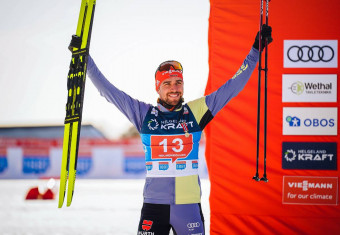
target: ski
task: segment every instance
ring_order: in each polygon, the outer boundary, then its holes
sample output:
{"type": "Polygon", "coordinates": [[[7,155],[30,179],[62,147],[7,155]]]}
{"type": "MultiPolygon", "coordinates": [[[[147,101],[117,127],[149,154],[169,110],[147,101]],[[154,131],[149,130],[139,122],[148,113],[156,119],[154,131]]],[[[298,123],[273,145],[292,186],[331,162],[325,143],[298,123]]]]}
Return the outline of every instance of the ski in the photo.
{"type": "Polygon", "coordinates": [[[72,40],[69,48],[72,52],[72,56],[67,79],[67,87],[68,93],[66,107],[66,112],[63,143],[62,160],[61,164],[60,183],[58,208],[62,207],[64,202],[67,186],[67,206],[71,205],[75,186],[76,172],[81,125],[83,102],[85,87],[87,62],[89,51],[91,34],[96,0],[82,0],[80,10],[77,27],[76,34],[72,36],[72,40]]]}

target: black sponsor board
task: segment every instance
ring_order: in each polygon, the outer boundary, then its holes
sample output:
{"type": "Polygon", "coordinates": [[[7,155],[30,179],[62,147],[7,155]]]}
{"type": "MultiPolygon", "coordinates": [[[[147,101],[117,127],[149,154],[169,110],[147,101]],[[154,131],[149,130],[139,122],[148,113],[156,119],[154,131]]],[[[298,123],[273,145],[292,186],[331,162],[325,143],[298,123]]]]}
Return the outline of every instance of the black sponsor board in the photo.
{"type": "Polygon", "coordinates": [[[297,169],[320,170],[337,170],[337,142],[282,142],[282,169],[297,169]]]}

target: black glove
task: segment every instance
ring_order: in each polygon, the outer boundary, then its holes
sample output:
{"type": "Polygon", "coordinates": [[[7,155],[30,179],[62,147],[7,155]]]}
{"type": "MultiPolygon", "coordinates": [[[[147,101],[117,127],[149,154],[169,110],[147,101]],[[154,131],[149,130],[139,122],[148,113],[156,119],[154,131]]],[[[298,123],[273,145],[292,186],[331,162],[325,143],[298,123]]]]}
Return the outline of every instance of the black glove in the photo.
{"type": "MultiPolygon", "coordinates": [[[[265,40],[267,37],[268,41],[268,45],[269,44],[273,41],[272,34],[272,30],[271,26],[268,26],[264,24],[265,25],[262,25],[261,33],[262,37],[261,44],[261,50],[262,52],[265,46],[265,40]]],[[[253,46],[255,49],[259,50],[259,32],[258,32],[255,38],[255,42],[254,42],[253,46]]]]}
{"type": "Polygon", "coordinates": [[[73,48],[79,49],[81,46],[82,41],[80,37],[76,35],[72,35],[72,38],[68,48],[71,52],[73,52],[73,48]]]}

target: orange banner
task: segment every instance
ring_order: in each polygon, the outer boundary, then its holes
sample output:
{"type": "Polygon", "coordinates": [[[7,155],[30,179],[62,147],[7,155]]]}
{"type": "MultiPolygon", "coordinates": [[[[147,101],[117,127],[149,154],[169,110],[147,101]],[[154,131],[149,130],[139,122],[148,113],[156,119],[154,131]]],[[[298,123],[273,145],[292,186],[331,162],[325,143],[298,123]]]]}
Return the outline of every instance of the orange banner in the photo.
{"type": "MultiPolygon", "coordinates": [[[[272,0],[269,4],[269,23],[273,28],[273,43],[269,45],[268,67],[268,121],[267,144],[267,169],[268,183],[254,181],[256,158],[257,73],[257,68],[242,92],[227,104],[206,128],[206,155],[211,183],[210,205],[211,209],[211,221],[210,234],[340,234],[340,207],[337,201],[331,201],[331,205],[304,205],[283,203],[283,176],[323,177],[339,177],[339,162],[336,157],[339,153],[339,117],[330,113],[308,115],[305,111],[298,114],[290,113],[296,109],[287,109],[286,118],[283,112],[283,107],[334,108],[338,114],[340,88],[332,79],[315,82],[314,78],[295,77],[287,79],[301,79],[283,88],[283,75],[290,74],[332,74],[339,78],[338,55],[340,9],[338,0],[319,1],[301,0],[272,0]],[[337,142],[337,149],[333,157],[326,158],[337,162],[337,170],[317,169],[282,169],[282,162],[303,161],[311,161],[318,158],[310,155],[302,157],[298,153],[313,154],[307,150],[290,149],[285,152],[282,148],[284,142],[337,142]],[[320,128],[333,130],[332,134],[315,135],[320,128]],[[282,102],[282,93],[289,92],[289,101],[282,102]],[[335,92],[335,100],[328,92],[335,92]],[[330,96],[322,98],[317,95],[326,94],[330,96]],[[283,129],[290,134],[283,135],[283,129]],[[313,94],[313,99],[309,98],[313,94]]],[[[251,47],[259,27],[260,1],[248,0],[210,0],[211,6],[209,24],[209,77],[205,93],[210,94],[235,74],[251,47]]],[[[263,173],[263,134],[261,134],[259,170],[260,178],[263,173]]],[[[263,132],[263,114],[261,120],[261,133],[263,132]]],[[[328,154],[328,150],[320,149],[320,152],[328,154]]],[[[263,113],[263,104],[260,111],[263,113]]]]}

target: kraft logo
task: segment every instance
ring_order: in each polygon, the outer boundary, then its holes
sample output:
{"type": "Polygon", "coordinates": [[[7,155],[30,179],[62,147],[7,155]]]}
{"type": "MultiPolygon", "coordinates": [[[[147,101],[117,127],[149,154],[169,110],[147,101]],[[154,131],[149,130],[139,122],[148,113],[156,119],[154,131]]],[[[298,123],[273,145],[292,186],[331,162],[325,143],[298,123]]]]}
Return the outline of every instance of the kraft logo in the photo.
{"type": "Polygon", "coordinates": [[[150,119],[152,120],[148,121],[148,127],[150,130],[154,130],[158,129],[159,124],[156,119],[150,119]]]}
{"type": "Polygon", "coordinates": [[[284,157],[288,162],[293,162],[296,158],[296,152],[294,150],[290,149],[286,151],[284,157]]]}
{"type": "Polygon", "coordinates": [[[282,142],[282,169],[299,169],[322,170],[337,170],[337,142],[282,142]]]}
{"type": "Polygon", "coordinates": [[[327,153],[320,154],[304,153],[300,153],[298,154],[298,158],[296,158],[297,156],[295,151],[291,149],[285,152],[285,156],[284,157],[287,161],[292,162],[296,160],[307,161],[323,161],[327,160],[332,161],[334,156],[334,154],[325,154],[327,153]]]}

